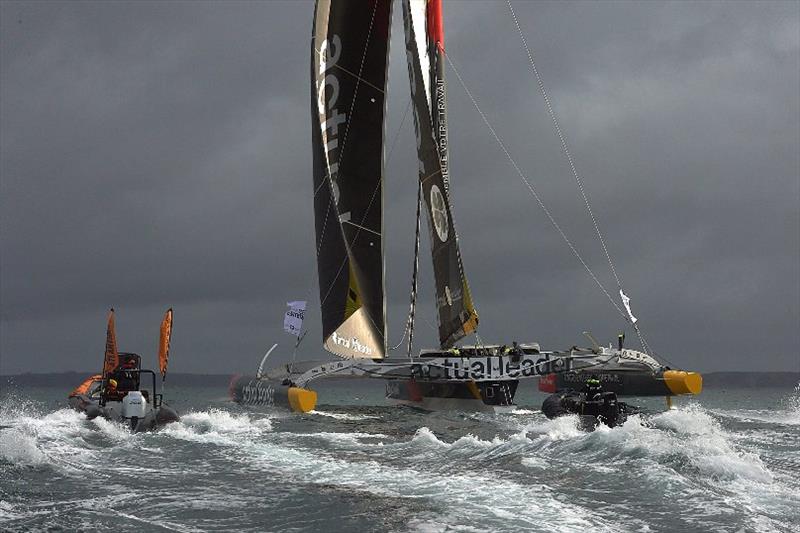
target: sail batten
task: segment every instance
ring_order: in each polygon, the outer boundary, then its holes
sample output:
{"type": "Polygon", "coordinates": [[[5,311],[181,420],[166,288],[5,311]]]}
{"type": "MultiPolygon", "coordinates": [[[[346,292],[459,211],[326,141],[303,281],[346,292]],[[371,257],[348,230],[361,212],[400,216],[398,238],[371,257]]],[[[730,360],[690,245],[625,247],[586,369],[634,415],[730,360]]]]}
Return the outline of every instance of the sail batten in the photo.
{"type": "Polygon", "coordinates": [[[409,76],[412,94],[419,163],[419,177],[425,202],[433,259],[440,343],[445,349],[477,328],[478,316],[473,304],[469,287],[463,269],[453,218],[449,191],[450,181],[447,139],[446,92],[444,72],[444,42],[441,0],[403,0],[403,8],[409,76]]]}
{"type": "Polygon", "coordinates": [[[317,240],[317,255],[324,347],[340,357],[382,359],[386,352],[386,332],[383,263],[383,150],[385,101],[391,13],[391,0],[370,0],[366,2],[341,2],[330,0],[318,0],[316,4],[311,54],[312,106],[312,141],[314,153],[314,204],[317,240]]]}

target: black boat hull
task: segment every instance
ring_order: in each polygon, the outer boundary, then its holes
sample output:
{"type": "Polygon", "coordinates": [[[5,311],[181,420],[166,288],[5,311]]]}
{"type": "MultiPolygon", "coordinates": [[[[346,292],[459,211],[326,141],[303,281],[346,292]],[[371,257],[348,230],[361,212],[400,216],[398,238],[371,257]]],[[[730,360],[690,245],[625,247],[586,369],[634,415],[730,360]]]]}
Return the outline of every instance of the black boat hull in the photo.
{"type": "Polygon", "coordinates": [[[615,392],[606,392],[599,394],[592,400],[588,400],[585,395],[573,390],[566,390],[547,396],[542,405],[542,411],[550,420],[561,416],[578,415],[579,419],[579,424],[582,429],[590,431],[594,429],[601,423],[613,427],[623,424],[627,419],[627,415],[630,409],[628,405],[617,400],[615,392]]]}
{"type": "Polygon", "coordinates": [[[453,410],[464,411],[495,412],[506,412],[515,409],[514,398],[518,384],[515,380],[496,382],[431,381],[399,379],[387,380],[386,397],[391,403],[406,405],[427,411],[453,410]]]}
{"type": "Polygon", "coordinates": [[[107,402],[102,406],[99,399],[90,397],[86,395],[73,395],[68,398],[69,407],[86,414],[88,420],[100,417],[126,425],[133,432],[140,432],[153,430],[172,422],[180,421],[176,411],[166,404],[162,403],[157,407],[149,407],[144,416],[127,418],[122,415],[121,402],[107,402]]]}
{"type": "Polygon", "coordinates": [[[229,394],[232,401],[242,405],[272,407],[284,407],[296,412],[309,412],[316,406],[317,396],[315,391],[295,386],[286,381],[253,376],[239,375],[234,375],[231,379],[229,386],[229,394]]]}
{"type": "Polygon", "coordinates": [[[652,371],[648,370],[627,370],[598,368],[596,369],[549,374],[540,378],[538,387],[541,392],[553,393],[564,390],[581,388],[589,378],[594,378],[601,382],[604,391],[613,392],[619,396],[672,396],[686,394],[699,394],[702,389],[702,378],[698,373],[673,370],[652,371]]]}

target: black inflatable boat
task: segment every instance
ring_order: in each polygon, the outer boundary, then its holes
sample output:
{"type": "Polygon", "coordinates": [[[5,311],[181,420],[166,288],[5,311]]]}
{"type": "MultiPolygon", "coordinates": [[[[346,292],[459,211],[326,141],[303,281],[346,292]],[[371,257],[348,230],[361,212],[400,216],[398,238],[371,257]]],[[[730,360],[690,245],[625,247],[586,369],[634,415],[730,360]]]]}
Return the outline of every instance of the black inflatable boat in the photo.
{"type": "Polygon", "coordinates": [[[575,414],[579,416],[581,428],[588,431],[594,430],[601,423],[613,427],[623,424],[627,418],[628,414],[632,412],[633,408],[618,400],[615,392],[598,392],[594,393],[580,392],[568,389],[551,395],[545,399],[542,405],[542,412],[550,419],[562,416],[575,414]]]}

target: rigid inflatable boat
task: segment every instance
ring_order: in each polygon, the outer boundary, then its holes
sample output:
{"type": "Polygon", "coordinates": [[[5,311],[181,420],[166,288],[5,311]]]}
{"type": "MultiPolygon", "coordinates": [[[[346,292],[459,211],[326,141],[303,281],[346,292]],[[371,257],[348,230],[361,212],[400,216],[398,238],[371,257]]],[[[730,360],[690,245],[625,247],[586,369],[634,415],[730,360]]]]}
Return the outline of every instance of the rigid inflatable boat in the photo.
{"type": "MultiPolygon", "coordinates": [[[[109,316],[103,373],[90,376],[69,394],[68,402],[71,407],[86,414],[87,418],[91,420],[99,416],[108,420],[125,424],[133,432],[147,431],[180,419],[175,410],[163,402],[162,394],[157,393],[156,376],[154,371],[141,368],[141,357],[134,353],[121,353],[117,352],[114,322],[114,310],[112,309],[109,316]]],[[[159,358],[162,381],[166,373],[172,322],[172,309],[165,316],[161,326],[161,335],[159,345],[159,358]]]]}

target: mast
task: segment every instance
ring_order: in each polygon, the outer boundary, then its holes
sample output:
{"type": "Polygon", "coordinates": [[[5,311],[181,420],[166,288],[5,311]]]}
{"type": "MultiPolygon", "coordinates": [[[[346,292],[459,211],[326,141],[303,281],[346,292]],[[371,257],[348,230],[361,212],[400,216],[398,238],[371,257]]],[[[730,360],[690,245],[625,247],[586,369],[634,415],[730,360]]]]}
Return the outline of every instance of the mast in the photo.
{"type": "Polygon", "coordinates": [[[386,352],[386,335],[383,248],[383,158],[385,102],[392,0],[346,1],[318,0],[315,9],[311,56],[311,91],[314,203],[323,339],[325,349],[343,358],[383,359],[386,352]]]}
{"type": "Polygon", "coordinates": [[[463,269],[449,196],[450,173],[447,145],[446,94],[444,74],[444,44],[441,0],[403,0],[403,8],[408,66],[411,86],[419,164],[419,180],[425,202],[431,243],[436,292],[436,302],[440,344],[444,348],[450,347],[461,338],[476,330],[478,318],[463,269]]]}
{"type": "Polygon", "coordinates": [[[419,250],[420,246],[421,213],[422,199],[422,187],[420,182],[418,186],[415,231],[415,239],[414,258],[412,276],[411,301],[408,322],[408,328],[409,336],[407,348],[407,357],[412,358],[413,338],[415,321],[416,303],[418,291],[419,250]]]}

